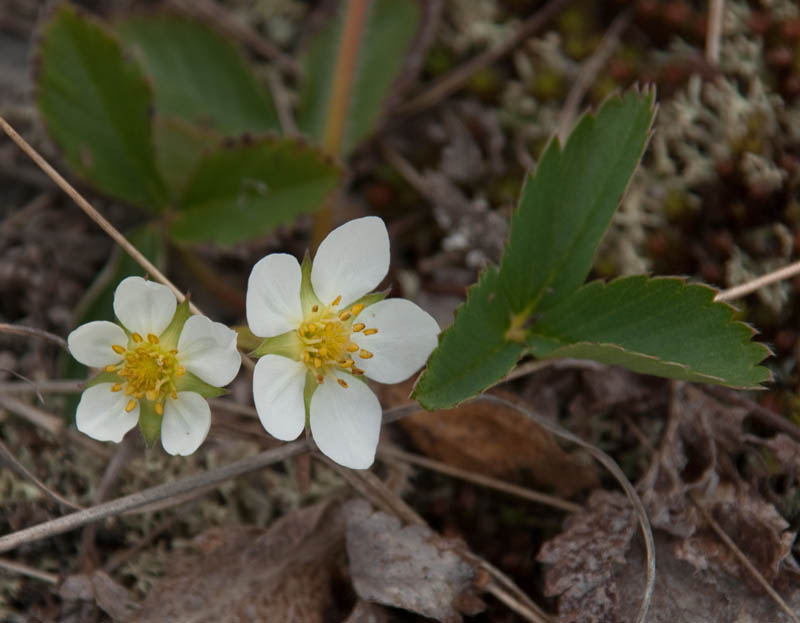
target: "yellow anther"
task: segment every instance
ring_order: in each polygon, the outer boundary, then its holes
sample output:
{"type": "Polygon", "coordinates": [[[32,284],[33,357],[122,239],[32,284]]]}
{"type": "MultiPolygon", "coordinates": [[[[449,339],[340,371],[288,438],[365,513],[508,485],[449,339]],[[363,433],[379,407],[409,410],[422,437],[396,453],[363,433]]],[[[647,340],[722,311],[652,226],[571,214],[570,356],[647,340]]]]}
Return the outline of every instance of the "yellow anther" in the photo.
{"type": "Polygon", "coordinates": [[[320,358],[316,357],[315,357],[313,361],[314,365],[316,368],[320,368],[321,367],[323,362],[322,361],[320,358]]]}
{"type": "Polygon", "coordinates": [[[313,332],[317,329],[316,325],[312,322],[306,325],[306,332],[309,333],[313,332]]]}
{"type": "Polygon", "coordinates": [[[354,316],[359,314],[364,308],[364,304],[359,303],[351,307],[350,310],[354,316]]]}
{"type": "Polygon", "coordinates": [[[182,366],[178,366],[175,372],[175,376],[178,377],[185,375],[186,371],[184,367],[182,366]]]}
{"type": "Polygon", "coordinates": [[[132,399],[130,399],[125,408],[125,412],[130,412],[135,409],[137,405],[137,401],[132,399]]]}
{"type": "Polygon", "coordinates": [[[322,384],[324,381],[324,376],[321,374],[317,374],[316,379],[318,383],[318,384],[322,384]]]}
{"type": "Polygon", "coordinates": [[[341,363],[342,367],[347,368],[353,366],[354,362],[354,360],[352,359],[347,359],[341,363]]]}
{"type": "Polygon", "coordinates": [[[171,394],[171,398],[176,400],[177,398],[177,391],[175,390],[173,390],[171,394]]]}
{"type": "Polygon", "coordinates": [[[160,402],[159,402],[154,405],[154,409],[157,414],[159,415],[163,415],[164,411],[164,407],[162,403],[160,402]]]}
{"type": "Polygon", "coordinates": [[[355,352],[359,350],[359,346],[357,344],[350,342],[347,347],[348,352],[355,352]]]}
{"type": "Polygon", "coordinates": [[[131,395],[135,392],[135,388],[133,386],[129,385],[128,384],[125,388],[125,392],[124,390],[125,395],[131,395]]]}
{"type": "Polygon", "coordinates": [[[111,390],[113,392],[117,392],[121,391],[123,387],[121,383],[114,383],[116,384],[112,385],[111,390]]]}
{"type": "Polygon", "coordinates": [[[359,354],[360,357],[364,359],[369,359],[373,357],[373,353],[369,351],[362,349],[359,354]]]}
{"type": "Polygon", "coordinates": [[[307,363],[310,361],[310,353],[307,351],[306,350],[303,354],[303,360],[306,364],[307,363]]]}
{"type": "Polygon", "coordinates": [[[133,333],[132,335],[132,339],[137,343],[141,343],[143,340],[142,336],[141,335],[137,333],[133,333]]]}
{"type": "Polygon", "coordinates": [[[158,344],[159,343],[159,339],[156,335],[152,333],[148,333],[147,338],[148,342],[154,345],[158,344]]]}
{"type": "Polygon", "coordinates": [[[374,328],[372,328],[364,330],[363,334],[366,336],[367,335],[373,335],[378,333],[378,329],[374,328]]]}
{"type": "Polygon", "coordinates": [[[345,388],[349,387],[348,386],[347,382],[342,379],[337,379],[338,384],[342,387],[345,388]]]}
{"type": "Polygon", "coordinates": [[[153,401],[157,398],[157,392],[154,390],[149,390],[145,392],[145,395],[148,400],[153,401]]]}
{"type": "Polygon", "coordinates": [[[341,295],[338,295],[333,301],[331,304],[331,306],[338,306],[341,301],[341,295]]]}
{"type": "Polygon", "coordinates": [[[362,331],[365,327],[365,323],[357,323],[352,326],[352,331],[354,332],[358,332],[362,331]]]}
{"type": "Polygon", "coordinates": [[[312,306],[312,311],[313,313],[317,313],[319,310],[319,305],[316,304],[312,306]]]}
{"type": "Polygon", "coordinates": [[[345,321],[349,319],[352,315],[353,314],[349,311],[341,311],[338,316],[340,320],[345,321]]]}
{"type": "Polygon", "coordinates": [[[321,357],[325,357],[327,355],[328,351],[328,350],[325,346],[321,346],[318,351],[318,355],[321,357]]]}
{"type": "Polygon", "coordinates": [[[364,374],[364,370],[361,369],[356,367],[353,367],[352,370],[352,374],[357,375],[362,375],[364,374]]]}
{"type": "Polygon", "coordinates": [[[115,365],[108,365],[104,367],[104,370],[107,372],[113,373],[114,372],[118,369],[117,368],[115,365]]]}
{"type": "Polygon", "coordinates": [[[120,355],[125,354],[126,350],[123,346],[115,344],[113,345],[112,346],[112,350],[116,353],[120,355]]]}

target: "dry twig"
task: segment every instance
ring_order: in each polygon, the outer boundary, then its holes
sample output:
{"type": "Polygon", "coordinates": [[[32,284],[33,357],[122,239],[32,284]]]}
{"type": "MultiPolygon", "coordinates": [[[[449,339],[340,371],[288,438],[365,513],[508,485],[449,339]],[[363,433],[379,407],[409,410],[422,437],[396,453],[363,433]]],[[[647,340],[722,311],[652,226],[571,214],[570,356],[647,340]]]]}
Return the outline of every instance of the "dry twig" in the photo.
{"type": "Polygon", "coordinates": [[[724,8],[724,0],[710,0],[709,5],[709,13],[707,34],[706,41],[706,59],[713,65],[717,65],[719,60],[720,46],[724,8]]]}
{"type": "Polygon", "coordinates": [[[761,288],[776,282],[793,277],[800,274],[800,261],[798,261],[759,277],[743,284],[719,292],[715,297],[715,301],[728,301],[740,298],[756,291],[761,288]]]}

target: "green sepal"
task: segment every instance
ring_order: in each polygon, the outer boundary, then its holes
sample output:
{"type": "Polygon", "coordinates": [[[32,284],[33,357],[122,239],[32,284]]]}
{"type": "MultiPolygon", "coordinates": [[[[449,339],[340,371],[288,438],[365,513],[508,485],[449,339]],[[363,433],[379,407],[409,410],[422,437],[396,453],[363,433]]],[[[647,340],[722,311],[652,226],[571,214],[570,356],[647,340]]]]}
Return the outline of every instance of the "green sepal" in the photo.
{"type": "Polygon", "coordinates": [[[230,327],[237,333],[237,347],[241,350],[248,352],[253,351],[259,347],[263,339],[253,334],[247,325],[238,325],[230,327]]]}
{"type": "Polygon", "coordinates": [[[358,304],[362,304],[366,308],[386,298],[390,290],[386,288],[386,290],[379,292],[374,292],[363,296],[348,306],[351,307],[358,304]]]}
{"type": "Polygon", "coordinates": [[[198,393],[205,398],[213,398],[225,395],[228,391],[223,388],[216,387],[205,382],[192,373],[188,372],[185,375],[178,378],[175,383],[176,391],[180,393],[186,391],[198,393]]]}
{"type": "Polygon", "coordinates": [[[306,424],[306,428],[310,427],[310,405],[313,394],[315,392],[319,385],[313,373],[309,370],[306,375],[306,378],[303,395],[305,408],[306,424]]]}
{"type": "Polygon", "coordinates": [[[278,336],[264,339],[249,355],[259,358],[269,354],[279,355],[294,360],[300,360],[303,351],[302,344],[298,335],[297,331],[292,330],[278,336]]]}
{"type": "Polygon", "coordinates": [[[162,420],[163,416],[156,413],[153,403],[145,399],[140,399],[139,402],[140,413],[139,418],[139,427],[143,437],[148,447],[152,448],[158,440],[160,436],[162,420]]]}
{"type": "Polygon", "coordinates": [[[307,250],[301,265],[301,285],[300,289],[301,307],[304,317],[309,316],[314,305],[323,305],[314,292],[311,282],[312,261],[307,250]]]}
{"type": "Polygon", "coordinates": [[[86,382],[83,389],[86,389],[102,383],[121,383],[122,379],[114,372],[103,371],[98,374],[86,382]]]}
{"type": "Polygon", "coordinates": [[[167,348],[176,348],[177,346],[179,337],[185,323],[191,315],[189,307],[189,303],[187,299],[178,305],[175,313],[170,323],[159,337],[159,341],[167,348]]]}

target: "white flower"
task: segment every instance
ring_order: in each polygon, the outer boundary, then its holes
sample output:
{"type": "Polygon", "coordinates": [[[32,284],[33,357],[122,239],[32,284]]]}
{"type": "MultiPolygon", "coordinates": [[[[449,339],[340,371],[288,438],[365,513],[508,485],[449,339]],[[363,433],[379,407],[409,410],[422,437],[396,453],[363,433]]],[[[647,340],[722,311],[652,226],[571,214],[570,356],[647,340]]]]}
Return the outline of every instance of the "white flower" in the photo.
{"type": "Polygon", "coordinates": [[[367,294],[376,288],[389,270],[389,236],[381,218],[367,217],[348,222],[331,232],[320,245],[312,264],[306,258],[302,267],[292,255],[271,254],[257,262],[250,275],[246,300],[248,325],[255,335],[267,338],[254,354],[261,355],[254,372],[254,400],[261,422],[268,432],[282,441],[296,439],[308,422],[315,441],[322,452],[345,467],[364,469],[373,463],[383,414],[379,402],[361,375],[382,383],[398,383],[419,370],[437,344],[438,324],[428,313],[406,299],[384,299],[382,294],[367,294]]]}
{"type": "Polygon", "coordinates": [[[231,382],[238,372],[241,363],[235,331],[201,316],[189,316],[188,304],[177,305],[176,298],[167,287],[136,277],[128,277],[119,284],[114,294],[113,309],[122,326],[108,321],[89,322],[72,331],[68,337],[68,347],[74,358],[85,365],[105,369],[83,393],[77,409],[76,422],[79,431],[101,441],[121,441],[125,434],[139,422],[145,437],[151,442],[157,438],[159,428],[164,449],[171,454],[188,455],[195,451],[205,439],[210,426],[210,409],[205,397],[221,393],[218,388],[231,382]]]}

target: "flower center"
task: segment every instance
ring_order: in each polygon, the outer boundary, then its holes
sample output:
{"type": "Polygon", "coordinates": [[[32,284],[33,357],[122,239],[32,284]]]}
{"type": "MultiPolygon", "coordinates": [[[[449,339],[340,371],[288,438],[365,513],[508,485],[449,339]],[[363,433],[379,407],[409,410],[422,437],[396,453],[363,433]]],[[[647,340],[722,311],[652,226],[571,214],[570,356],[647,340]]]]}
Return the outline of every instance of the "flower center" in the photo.
{"type": "MultiPolygon", "coordinates": [[[[361,348],[351,340],[352,335],[362,331],[367,335],[377,333],[377,329],[366,329],[364,323],[354,323],[355,317],[364,309],[364,305],[359,303],[341,311],[338,309],[342,296],[338,296],[331,304],[324,306],[314,305],[297,330],[302,346],[302,360],[308,367],[320,384],[324,382],[325,373],[336,367],[355,375],[361,375],[365,372],[356,366],[353,357],[357,355],[364,359],[370,359],[374,354],[361,348]]],[[[347,387],[346,381],[337,378],[338,383],[343,387],[347,387]]]]}
{"type": "Polygon", "coordinates": [[[111,347],[117,355],[123,355],[123,359],[119,364],[106,366],[106,372],[114,372],[122,379],[122,383],[116,383],[111,387],[112,392],[123,391],[127,395],[132,397],[126,406],[126,411],[131,411],[135,408],[137,400],[144,398],[155,403],[155,410],[159,415],[163,414],[163,406],[166,396],[177,398],[176,379],[185,374],[185,368],[178,363],[177,349],[165,349],[154,334],[148,334],[146,341],[139,333],[132,333],[133,345],[126,348],[116,344],[111,347]]]}

